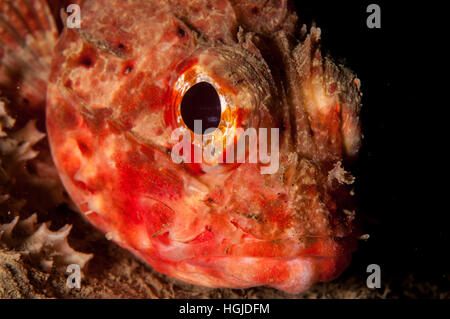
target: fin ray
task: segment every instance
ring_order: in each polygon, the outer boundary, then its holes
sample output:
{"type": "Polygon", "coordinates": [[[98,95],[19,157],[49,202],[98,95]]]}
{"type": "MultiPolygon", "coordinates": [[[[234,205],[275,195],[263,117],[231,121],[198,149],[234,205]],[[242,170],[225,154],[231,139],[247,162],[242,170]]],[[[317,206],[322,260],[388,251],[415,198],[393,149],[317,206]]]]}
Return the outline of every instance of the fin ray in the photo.
{"type": "Polygon", "coordinates": [[[51,66],[51,60],[58,36],[58,30],[53,16],[46,0],[0,0],[0,88],[1,94],[7,97],[17,109],[15,112],[43,116],[45,108],[45,97],[47,82],[51,66]]]}

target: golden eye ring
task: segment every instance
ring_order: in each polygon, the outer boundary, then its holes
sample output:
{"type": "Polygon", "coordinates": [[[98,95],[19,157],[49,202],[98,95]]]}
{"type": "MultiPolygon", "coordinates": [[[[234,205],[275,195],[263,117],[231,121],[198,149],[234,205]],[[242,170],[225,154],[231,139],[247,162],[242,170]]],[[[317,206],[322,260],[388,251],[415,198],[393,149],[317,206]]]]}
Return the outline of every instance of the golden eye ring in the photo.
{"type": "Polygon", "coordinates": [[[177,78],[173,85],[173,96],[171,105],[173,129],[177,129],[189,133],[191,137],[191,141],[194,146],[202,149],[206,147],[214,147],[215,151],[214,156],[206,160],[203,158],[202,163],[216,164],[220,162],[223,154],[227,148],[234,145],[236,134],[236,129],[242,126],[242,111],[240,106],[234,106],[232,96],[237,93],[223,81],[207,66],[197,62],[197,58],[189,62],[190,67],[186,68],[177,78]],[[210,86],[215,89],[220,105],[220,120],[216,128],[211,127],[207,132],[193,132],[191,123],[186,123],[182,110],[183,99],[189,91],[195,86],[202,83],[206,83],[210,86]]]}

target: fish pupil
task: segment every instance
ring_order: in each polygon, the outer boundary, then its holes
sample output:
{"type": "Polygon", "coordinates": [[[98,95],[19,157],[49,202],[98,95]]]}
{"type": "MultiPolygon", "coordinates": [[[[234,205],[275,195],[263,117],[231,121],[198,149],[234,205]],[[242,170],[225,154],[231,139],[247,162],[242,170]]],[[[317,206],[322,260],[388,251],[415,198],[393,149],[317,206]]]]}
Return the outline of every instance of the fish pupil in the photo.
{"type": "Polygon", "coordinates": [[[190,130],[194,131],[194,120],[202,120],[202,133],[203,135],[208,128],[218,128],[221,120],[221,105],[219,96],[215,88],[209,82],[200,82],[191,87],[184,95],[181,104],[181,114],[184,122],[190,130]]]}

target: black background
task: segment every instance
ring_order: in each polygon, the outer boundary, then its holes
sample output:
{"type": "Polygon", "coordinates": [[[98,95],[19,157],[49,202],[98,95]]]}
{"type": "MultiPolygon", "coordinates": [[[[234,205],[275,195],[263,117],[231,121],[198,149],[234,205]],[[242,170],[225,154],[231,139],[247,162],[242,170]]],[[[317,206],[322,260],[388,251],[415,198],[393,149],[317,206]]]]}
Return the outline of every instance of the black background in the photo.
{"type": "Polygon", "coordinates": [[[434,85],[440,79],[427,73],[432,69],[441,73],[441,63],[446,60],[442,58],[436,44],[443,41],[438,38],[437,16],[443,8],[431,2],[426,4],[391,1],[296,1],[300,20],[310,26],[313,21],[322,29],[322,49],[354,71],[362,81],[363,103],[362,116],[364,141],[359,162],[352,168],[357,177],[356,191],[359,199],[359,212],[365,233],[371,236],[366,242],[361,241],[352,264],[345,274],[356,274],[367,277],[365,268],[372,263],[381,265],[382,281],[388,280],[393,288],[406,280],[413,281],[412,285],[435,284],[442,291],[450,291],[449,234],[448,211],[445,207],[446,195],[437,193],[448,188],[444,179],[445,170],[439,166],[436,150],[443,147],[435,144],[442,101],[432,104],[430,96],[435,96],[439,90],[434,85]],[[367,6],[376,2],[381,8],[381,29],[368,29],[366,19],[371,14],[366,12],[367,6]]]}

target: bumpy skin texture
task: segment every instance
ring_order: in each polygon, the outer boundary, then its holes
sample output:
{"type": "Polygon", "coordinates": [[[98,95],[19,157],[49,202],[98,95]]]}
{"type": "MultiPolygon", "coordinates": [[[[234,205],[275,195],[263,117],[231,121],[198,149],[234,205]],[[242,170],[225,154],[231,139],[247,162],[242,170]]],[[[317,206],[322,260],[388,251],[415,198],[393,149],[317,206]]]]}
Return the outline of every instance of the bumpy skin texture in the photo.
{"type": "Polygon", "coordinates": [[[349,71],[322,57],[319,49],[320,29],[297,33],[296,16],[285,1],[148,1],[97,0],[81,2],[83,17],[81,29],[64,29],[56,48],[47,93],[47,126],[53,157],[65,187],[82,213],[111,239],[160,271],[191,283],[208,286],[238,288],[267,285],[292,293],[304,291],[315,282],[334,279],[348,265],[356,240],[349,185],[353,180],[340,164],[357,156],[361,138],[359,123],[359,82],[349,71]],[[177,164],[172,161],[170,151],[174,143],[170,138],[172,130],[185,125],[179,118],[179,102],[187,88],[203,75],[213,80],[221,96],[227,101],[220,129],[230,133],[237,127],[280,128],[280,168],[274,175],[261,175],[260,164],[177,164]]]}

